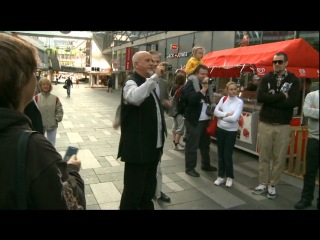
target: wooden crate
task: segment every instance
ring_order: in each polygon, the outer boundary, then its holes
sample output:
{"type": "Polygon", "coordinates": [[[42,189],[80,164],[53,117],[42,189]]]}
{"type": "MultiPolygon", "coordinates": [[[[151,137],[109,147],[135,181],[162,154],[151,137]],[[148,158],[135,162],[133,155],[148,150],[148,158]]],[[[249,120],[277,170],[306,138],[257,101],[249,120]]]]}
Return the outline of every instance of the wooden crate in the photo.
{"type": "Polygon", "coordinates": [[[289,151],[288,149],[289,154],[285,167],[283,171],[284,172],[290,175],[295,176],[302,179],[305,172],[306,160],[306,148],[308,137],[308,127],[306,126],[291,126],[292,129],[290,137],[289,151]]]}

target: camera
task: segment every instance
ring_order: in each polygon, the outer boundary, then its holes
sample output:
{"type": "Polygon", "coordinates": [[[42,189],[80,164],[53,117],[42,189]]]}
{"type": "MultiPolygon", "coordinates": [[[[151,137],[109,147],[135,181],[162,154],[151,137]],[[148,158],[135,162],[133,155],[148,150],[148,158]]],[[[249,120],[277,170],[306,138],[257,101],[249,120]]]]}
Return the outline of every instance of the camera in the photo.
{"type": "Polygon", "coordinates": [[[216,82],[215,78],[209,78],[208,82],[211,86],[214,93],[216,90],[216,82]]]}
{"type": "Polygon", "coordinates": [[[209,78],[208,82],[209,84],[213,84],[215,80],[214,78],[209,78]]]}
{"type": "Polygon", "coordinates": [[[172,69],[172,65],[168,64],[163,65],[165,66],[165,71],[171,71],[172,69]]]}

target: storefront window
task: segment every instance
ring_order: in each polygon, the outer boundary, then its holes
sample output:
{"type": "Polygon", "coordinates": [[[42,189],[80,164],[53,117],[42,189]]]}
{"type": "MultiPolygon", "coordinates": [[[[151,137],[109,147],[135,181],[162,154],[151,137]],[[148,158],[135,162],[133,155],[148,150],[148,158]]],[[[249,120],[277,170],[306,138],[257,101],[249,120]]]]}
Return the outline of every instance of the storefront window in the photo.
{"type": "Polygon", "coordinates": [[[270,43],[279,41],[290,40],[295,39],[296,33],[296,31],[263,31],[262,43],[270,43]]]}
{"type": "Polygon", "coordinates": [[[235,47],[239,47],[256,45],[261,44],[262,38],[262,32],[260,31],[236,31],[235,40],[235,47]]]}
{"type": "Polygon", "coordinates": [[[305,40],[313,47],[318,51],[319,51],[319,31],[298,31],[297,36],[299,38],[303,38],[305,40]]]}

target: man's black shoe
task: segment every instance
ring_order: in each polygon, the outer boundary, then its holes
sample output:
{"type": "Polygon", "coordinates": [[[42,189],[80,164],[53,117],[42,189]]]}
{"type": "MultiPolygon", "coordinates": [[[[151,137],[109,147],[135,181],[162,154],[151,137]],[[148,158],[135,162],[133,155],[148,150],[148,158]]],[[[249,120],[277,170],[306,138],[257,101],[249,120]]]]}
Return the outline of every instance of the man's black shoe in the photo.
{"type": "Polygon", "coordinates": [[[160,200],[166,202],[170,202],[171,201],[170,197],[165,194],[162,192],[161,191],[161,195],[159,199],[160,200]]]}
{"type": "Polygon", "coordinates": [[[186,171],[186,175],[187,174],[193,177],[200,177],[200,174],[193,169],[194,170],[186,171]]]}
{"type": "Polygon", "coordinates": [[[200,168],[204,171],[217,171],[217,168],[213,166],[209,166],[207,167],[202,167],[200,168]]]}
{"type": "Polygon", "coordinates": [[[302,210],[310,206],[311,206],[311,202],[307,200],[303,199],[302,199],[294,205],[295,209],[302,210]]]}

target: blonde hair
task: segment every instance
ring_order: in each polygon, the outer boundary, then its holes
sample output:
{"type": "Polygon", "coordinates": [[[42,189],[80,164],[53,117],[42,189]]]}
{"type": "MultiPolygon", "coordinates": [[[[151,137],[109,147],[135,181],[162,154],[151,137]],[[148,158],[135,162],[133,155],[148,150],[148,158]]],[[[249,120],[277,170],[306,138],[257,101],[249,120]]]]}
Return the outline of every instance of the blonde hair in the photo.
{"type": "Polygon", "coordinates": [[[234,85],[238,86],[237,85],[236,82],[230,81],[228,83],[227,81],[226,88],[224,89],[228,90],[229,88],[229,86],[234,85]]]}
{"type": "Polygon", "coordinates": [[[48,84],[50,88],[49,87],[49,92],[53,91],[52,90],[52,85],[51,81],[47,78],[41,78],[38,83],[38,85],[40,89],[41,93],[42,91],[41,85],[42,86],[44,84],[48,84]]]}
{"type": "Polygon", "coordinates": [[[204,51],[205,51],[204,47],[198,46],[194,46],[192,49],[192,55],[194,56],[196,54],[197,50],[202,49],[204,51]]]}

